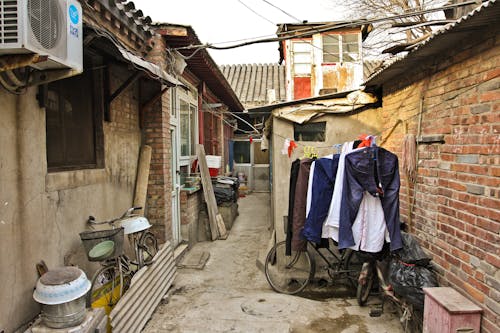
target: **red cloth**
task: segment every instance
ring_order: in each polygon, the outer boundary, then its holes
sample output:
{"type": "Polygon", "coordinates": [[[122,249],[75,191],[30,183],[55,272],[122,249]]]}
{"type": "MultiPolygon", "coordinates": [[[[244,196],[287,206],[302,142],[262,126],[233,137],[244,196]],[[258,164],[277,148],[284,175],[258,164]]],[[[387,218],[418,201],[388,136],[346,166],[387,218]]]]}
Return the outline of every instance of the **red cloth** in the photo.
{"type": "Polygon", "coordinates": [[[297,148],[297,144],[292,140],[291,139],[290,144],[288,147],[288,157],[290,158],[292,153],[295,148],[297,148]]]}

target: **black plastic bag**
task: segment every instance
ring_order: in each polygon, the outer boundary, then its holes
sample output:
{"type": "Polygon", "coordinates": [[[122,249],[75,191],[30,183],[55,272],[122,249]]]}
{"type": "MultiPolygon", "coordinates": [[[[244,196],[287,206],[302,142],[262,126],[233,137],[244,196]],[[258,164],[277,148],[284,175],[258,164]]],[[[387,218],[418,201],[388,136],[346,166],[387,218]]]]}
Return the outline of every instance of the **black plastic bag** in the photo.
{"type": "Polygon", "coordinates": [[[391,261],[389,271],[389,281],[392,285],[395,293],[404,298],[411,304],[418,309],[423,309],[425,296],[422,288],[429,287],[437,287],[438,283],[436,275],[430,264],[431,259],[422,249],[414,237],[406,233],[402,233],[403,248],[391,261]]]}

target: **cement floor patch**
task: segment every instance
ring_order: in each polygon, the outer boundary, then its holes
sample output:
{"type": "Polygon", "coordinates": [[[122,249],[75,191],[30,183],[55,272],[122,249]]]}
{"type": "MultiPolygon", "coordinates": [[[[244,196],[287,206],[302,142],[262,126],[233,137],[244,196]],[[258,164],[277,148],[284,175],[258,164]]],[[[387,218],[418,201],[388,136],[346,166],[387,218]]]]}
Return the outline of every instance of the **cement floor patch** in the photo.
{"type": "Polygon", "coordinates": [[[205,266],[210,257],[210,253],[205,251],[193,251],[195,252],[190,252],[186,254],[179,264],[176,266],[179,268],[185,268],[202,270],[205,266]]]}

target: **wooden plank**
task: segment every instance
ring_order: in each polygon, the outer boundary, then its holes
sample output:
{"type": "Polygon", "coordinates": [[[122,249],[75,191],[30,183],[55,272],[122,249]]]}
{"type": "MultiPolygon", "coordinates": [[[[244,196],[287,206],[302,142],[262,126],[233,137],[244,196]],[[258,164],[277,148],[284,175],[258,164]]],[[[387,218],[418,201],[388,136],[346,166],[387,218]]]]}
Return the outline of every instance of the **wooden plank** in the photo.
{"type": "Polygon", "coordinates": [[[228,235],[223,218],[221,214],[219,213],[217,213],[216,218],[217,227],[218,229],[219,239],[227,239],[228,235]]]}
{"type": "Polygon", "coordinates": [[[220,226],[220,221],[218,224],[218,210],[209,170],[207,164],[204,146],[198,143],[197,147],[197,151],[198,163],[201,175],[203,189],[205,201],[206,201],[209,218],[212,240],[214,240],[218,238],[225,239],[227,233],[223,223],[222,216],[220,216],[220,220],[222,220],[222,226],[220,226]]]}
{"type": "Polygon", "coordinates": [[[133,204],[134,207],[142,207],[141,210],[136,211],[136,214],[144,215],[144,211],[146,203],[147,191],[149,175],[152,150],[153,149],[149,146],[146,145],[142,147],[140,154],[136,181],[136,185],[133,204]]]}

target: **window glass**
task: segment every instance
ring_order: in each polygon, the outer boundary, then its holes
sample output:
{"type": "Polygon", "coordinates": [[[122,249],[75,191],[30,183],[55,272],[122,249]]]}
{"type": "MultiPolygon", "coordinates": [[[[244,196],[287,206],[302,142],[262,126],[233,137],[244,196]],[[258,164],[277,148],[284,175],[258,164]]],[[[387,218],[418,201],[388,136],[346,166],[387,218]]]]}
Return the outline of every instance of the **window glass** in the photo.
{"type": "Polygon", "coordinates": [[[197,115],[198,117],[197,111],[197,107],[191,103],[190,108],[190,133],[191,151],[191,155],[195,155],[196,153],[196,146],[197,142],[196,138],[197,128],[197,115]]]}
{"type": "Polygon", "coordinates": [[[323,35],[323,62],[339,62],[340,60],[339,35],[323,35]]]}
{"type": "Polygon", "coordinates": [[[325,142],[325,136],[326,122],[316,122],[318,123],[298,124],[294,124],[294,141],[312,141],[325,142]]]}
{"type": "Polygon", "coordinates": [[[311,73],[311,44],[307,43],[298,43],[294,42],[293,45],[293,52],[294,74],[301,74],[310,75],[311,73]]]}
{"type": "Polygon", "coordinates": [[[190,156],[190,116],[190,109],[189,105],[186,101],[181,99],[179,103],[180,127],[180,146],[181,156],[190,156]]]}
{"type": "Polygon", "coordinates": [[[53,82],[47,85],[46,114],[46,150],[48,171],[55,171],[92,168],[98,167],[98,162],[97,146],[101,141],[97,139],[98,135],[95,121],[97,112],[102,112],[98,106],[102,105],[102,101],[98,102],[102,95],[94,93],[94,85],[98,84],[102,76],[94,74],[93,70],[84,70],[83,74],[66,79],[53,82]],[[89,93],[82,94],[82,90],[89,93]]]}
{"type": "Polygon", "coordinates": [[[354,62],[360,60],[358,34],[347,34],[342,36],[342,53],[343,61],[346,62],[354,62]]]}
{"type": "Polygon", "coordinates": [[[234,162],[237,163],[250,163],[250,142],[248,141],[235,141],[234,144],[234,162]]]}

